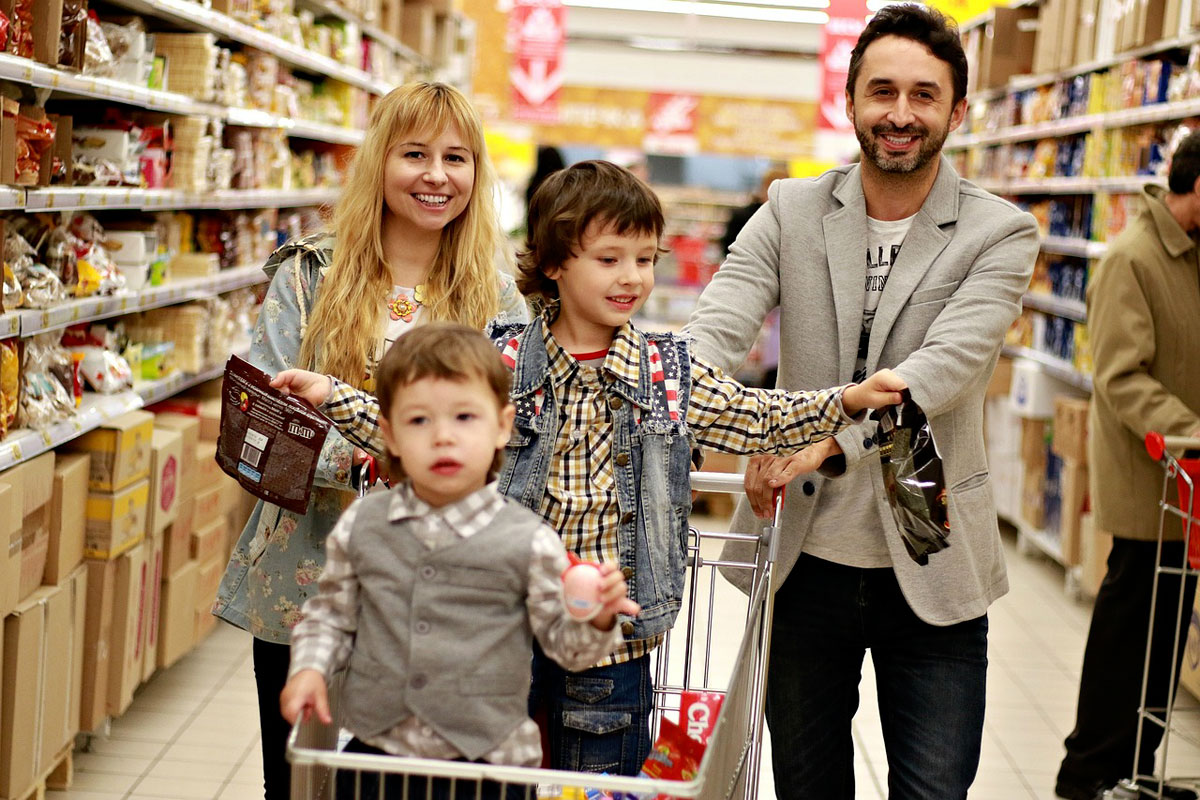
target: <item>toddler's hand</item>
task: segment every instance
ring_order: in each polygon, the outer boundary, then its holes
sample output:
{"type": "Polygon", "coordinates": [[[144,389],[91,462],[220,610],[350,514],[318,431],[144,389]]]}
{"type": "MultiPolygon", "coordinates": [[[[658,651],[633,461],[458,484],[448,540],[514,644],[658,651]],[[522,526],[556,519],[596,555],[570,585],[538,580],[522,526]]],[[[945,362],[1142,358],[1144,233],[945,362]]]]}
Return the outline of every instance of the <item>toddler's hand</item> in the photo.
{"type": "Polygon", "coordinates": [[[271,381],[271,386],[282,390],[284,394],[297,396],[318,407],[327,400],[332,390],[332,383],[327,376],[309,371],[297,369],[290,369],[279,372],[271,381]]]}
{"type": "Polygon", "coordinates": [[[280,698],[280,706],[282,715],[291,726],[302,713],[305,721],[315,711],[319,720],[328,726],[332,721],[329,707],[325,677],[316,669],[306,669],[298,672],[288,680],[280,698]]]}
{"type": "Polygon", "coordinates": [[[903,402],[902,392],[908,388],[902,378],[889,369],[881,369],[859,384],[851,386],[844,391],[842,401],[846,413],[853,417],[866,408],[877,409],[903,402]]]}
{"type": "Polygon", "coordinates": [[[628,587],[619,564],[615,562],[606,562],[600,566],[601,578],[601,588],[600,597],[603,604],[600,612],[590,623],[599,630],[610,630],[615,623],[616,614],[621,613],[635,617],[641,610],[639,605],[628,597],[628,587]]]}

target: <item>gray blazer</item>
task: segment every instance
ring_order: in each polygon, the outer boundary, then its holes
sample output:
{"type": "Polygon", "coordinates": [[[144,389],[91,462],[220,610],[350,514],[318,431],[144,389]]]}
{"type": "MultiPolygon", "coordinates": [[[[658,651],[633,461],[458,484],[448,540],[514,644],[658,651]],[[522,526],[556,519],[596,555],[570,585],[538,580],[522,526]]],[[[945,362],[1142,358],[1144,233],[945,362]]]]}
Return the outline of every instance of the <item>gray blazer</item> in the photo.
{"type": "MultiPolygon", "coordinates": [[[[936,181],[911,226],[874,317],[866,364],[868,373],[890,366],[908,383],[914,399],[928,414],[950,489],[951,546],[922,567],[910,560],[892,520],[872,440],[877,424],[870,421],[849,428],[835,437],[846,455],[846,471],[841,477],[813,474],[794,481],[787,496],[777,570],[784,578],[797,561],[825,480],[852,481],[865,498],[872,493],[887,527],[885,534],[900,587],[915,613],[928,624],[947,625],[981,616],[1008,587],[984,445],[982,414],[985,391],[1007,329],[1019,314],[1039,247],[1035,218],[961,178],[943,156],[936,181]]],[[[703,293],[687,327],[699,354],[730,372],[740,366],[770,309],[780,306],[781,355],[777,385],[791,389],[819,389],[852,381],[863,315],[867,221],[858,165],[837,168],[816,178],[776,181],[769,190],[768,201],[745,226],[723,265],[703,293]]],[[[735,516],[733,530],[759,530],[745,500],[735,516]]]]}

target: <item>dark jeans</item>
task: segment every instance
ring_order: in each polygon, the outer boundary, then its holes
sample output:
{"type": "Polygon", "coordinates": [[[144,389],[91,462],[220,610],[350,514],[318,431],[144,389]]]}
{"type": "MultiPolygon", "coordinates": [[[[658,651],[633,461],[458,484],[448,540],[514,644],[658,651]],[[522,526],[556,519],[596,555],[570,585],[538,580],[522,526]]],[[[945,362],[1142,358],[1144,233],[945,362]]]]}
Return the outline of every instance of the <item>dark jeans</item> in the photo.
{"type": "MultiPolygon", "coordinates": [[[[1057,778],[1063,787],[1089,787],[1101,782],[1109,786],[1131,775],[1136,739],[1137,713],[1143,676],[1157,542],[1114,538],[1105,576],[1096,599],[1082,666],[1076,726],[1065,742],[1067,751],[1057,778]]],[[[1165,708],[1168,693],[1172,647],[1178,621],[1179,649],[1173,656],[1177,671],[1184,651],[1196,587],[1195,576],[1186,581],[1182,613],[1179,617],[1179,576],[1161,575],[1159,583],[1146,702],[1148,708],[1165,708]]],[[[1163,731],[1152,723],[1144,724],[1138,772],[1152,774],[1155,754],[1163,731]]],[[[1183,542],[1164,542],[1162,564],[1180,567],[1183,557],[1183,542]]]]}
{"type": "Polygon", "coordinates": [[[529,708],[531,718],[543,706],[548,720],[551,768],[616,775],[637,775],[650,749],[649,719],[653,704],[653,689],[647,656],[625,663],[591,669],[578,673],[568,672],[547,656],[534,642],[533,677],[529,708]]]}
{"type": "MultiPolygon", "coordinates": [[[[383,774],[383,791],[380,790],[380,773],[351,771],[337,773],[335,800],[502,800],[537,800],[534,787],[511,785],[505,786],[503,792],[501,784],[490,780],[479,782],[467,780],[452,781],[446,778],[429,778],[417,775],[383,774]]],[[[386,755],[385,751],[353,738],[342,752],[386,755]]]]}
{"type": "Polygon", "coordinates": [[[902,595],[892,569],[858,569],[802,555],[776,596],[768,683],[766,714],[771,734],[776,790],[780,800],[796,798],[835,800],[855,798],[851,722],[859,703],[859,684],[865,651],[870,648],[877,681],[878,702],[888,762],[889,800],[965,798],[978,768],[984,716],[987,661],[987,616],[942,628],[918,620],[902,595]]]}
{"type": "Polygon", "coordinates": [[[254,638],[252,652],[254,671],[257,688],[260,720],[265,800],[290,800],[290,766],[286,759],[286,741],[291,729],[280,712],[280,696],[287,679],[290,657],[290,647],[254,638]]]}

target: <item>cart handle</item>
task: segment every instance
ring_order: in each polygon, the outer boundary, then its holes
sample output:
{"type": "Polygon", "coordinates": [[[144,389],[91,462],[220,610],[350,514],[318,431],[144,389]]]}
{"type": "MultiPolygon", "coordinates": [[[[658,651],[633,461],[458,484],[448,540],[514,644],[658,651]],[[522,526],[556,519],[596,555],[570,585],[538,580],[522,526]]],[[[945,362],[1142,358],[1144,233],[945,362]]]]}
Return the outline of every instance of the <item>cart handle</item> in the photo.
{"type": "Polygon", "coordinates": [[[1145,435],[1145,446],[1150,456],[1156,461],[1161,461],[1167,452],[1192,451],[1200,451],[1200,439],[1187,436],[1166,436],[1156,431],[1151,431],[1145,435]]]}

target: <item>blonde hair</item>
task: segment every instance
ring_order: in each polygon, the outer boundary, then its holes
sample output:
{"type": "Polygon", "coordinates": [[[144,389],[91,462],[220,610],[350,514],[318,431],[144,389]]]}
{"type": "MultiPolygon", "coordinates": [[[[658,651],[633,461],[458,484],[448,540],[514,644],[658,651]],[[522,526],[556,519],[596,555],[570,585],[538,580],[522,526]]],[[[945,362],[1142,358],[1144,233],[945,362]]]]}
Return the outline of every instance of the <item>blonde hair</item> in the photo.
{"type": "Polygon", "coordinates": [[[385,300],[394,284],[384,254],[383,230],[385,165],[391,147],[405,137],[436,135],[455,127],[474,157],[474,188],[464,211],[443,229],[439,247],[423,287],[424,320],[453,320],[481,330],[499,311],[499,280],[496,268],[497,254],[504,252],[493,204],[494,173],[486,151],[480,117],[465,96],[455,88],[441,83],[415,82],[397,88],[376,102],[363,143],[355,154],[333,216],[336,247],[301,345],[300,366],[330,374],[361,389],[369,358],[383,329],[385,300]]]}

